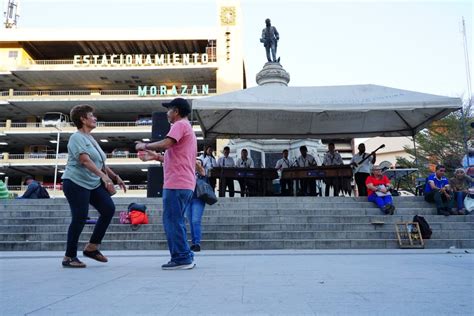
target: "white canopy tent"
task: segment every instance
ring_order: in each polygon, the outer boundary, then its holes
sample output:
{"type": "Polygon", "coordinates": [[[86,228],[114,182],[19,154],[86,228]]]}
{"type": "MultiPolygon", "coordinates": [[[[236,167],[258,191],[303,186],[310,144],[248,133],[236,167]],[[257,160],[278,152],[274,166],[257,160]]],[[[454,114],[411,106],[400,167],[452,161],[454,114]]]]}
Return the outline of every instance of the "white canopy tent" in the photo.
{"type": "Polygon", "coordinates": [[[462,99],[434,95],[374,85],[362,85],[315,87],[294,87],[266,85],[210,97],[193,100],[193,107],[205,137],[210,137],[259,139],[342,138],[384,136],[412,136],[432,122],[441,118],[462,107],[462,99]]]}

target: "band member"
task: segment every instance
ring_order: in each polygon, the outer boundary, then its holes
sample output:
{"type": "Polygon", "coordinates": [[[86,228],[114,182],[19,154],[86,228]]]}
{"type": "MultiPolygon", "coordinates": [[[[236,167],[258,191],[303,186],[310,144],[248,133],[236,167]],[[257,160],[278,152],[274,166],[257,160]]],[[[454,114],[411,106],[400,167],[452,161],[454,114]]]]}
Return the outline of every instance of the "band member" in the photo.
{"type": "MultiPolygon", "coordinates": [[[[225,197],[225,193],[227,188],[228,188],[230,197],[234,197],[235,193],[234,184],[234,180],[230,178],[225,178],[224,181],[220,181],[219,186],[219,197],[225,197]]],[[[217,162],[217,166],[219,167],[226,168],[231,168],[235,167],[235,163],[233,158],[229,157],[230,149],[227,145],[223,150],[224,155],[219,158],[217,162]]]]}
{"type": "MultiPolygon", "coordinates": [[[[199,160],[200,159],[205,170],[205,175],[208,176],[210,175],[210,171],[212,168],[217,166],[217,162],[215,157],[213,155],[213,150],[212,146],[208,145],[206,146],[205,146],[203,154],[199,156],[199,160]]],[[[216,178],[208,178],[209,183],[214,190],[215,188],[216,182],[216,178]]]]}
{"type": "MultiPolygon", "coordinates": [[[[317,165],[315,158],[311,155],[307,153],[308,151],[307,147],[303,145],[300,147],[300,151],[301,155],[297,159],[294,164],[298,167],[308,167],[317,165]]],[[[316,196],[316,185],[315,180],[311,179],[301,179],[300,182],[300,193],[303,195],[309,195],[316,196]],[[309,187],[309,192],[308,190],[309,187]]]]}
{"type": "MultiPolygon", "coordinates": [[[[336,151],[335,152],[335,147],[334,143],[329,143],[328,146],[328,152],[324,155],[323,166],[343,165],[343,163],[341,155],[336,151]]],[[[334,178],[327,178],[329,179],[325,179],[326,188],[325,189],[325,196],[329,196],[329,191],[331,186],[333,186],[334,190],[334,196],[338,196],[339,195],[339,191],[341,186],[340,179],[334,178]]]]}
{"type": "MultiPolygon", "coordinates": [[[[247,149],[242,149],[241,152],[241,156],[242,157],[237,160],[236,166],[240,168],[254,168],[254,163],[252,159],[253,158],[248,157],[248,153],[247,149]]],[[[243,179],[244,180],[239,180],[241,195],[242,196],[247,195],[245,196],[253,195],[254,191],[254,186],[251,180],[243,179]]]]}
{"type": "Polygon", "coordinates": [[[375,151],[370,154],[365,153],[366,149],[364,144],[362,142],[358,147],[359,152],[353,156],[351,161],[351,165],[354,169],[354,176],[358,191],[358,196],[367,196],[367,188],[365,183],[367,178],[370,174],[371,167],[376,161],[376,155],[375,151]],[[373,158],[366,158],[370,156],[371,154],[373,158]]]}
{"type": "MultiPolygon", "coordinates": [[[[281,195],[284,196],[291,196],[293,191],[293,184],[292,180],[284,179],[280,179],[281,195]]],[[[283,169],[290,168],[290,162],[288,158],[288,153],[289,153],[287,149],[284,149],[282,153],[282,158],[277,161],[275,168],[279,171],[281,172],[283,169]]]]}

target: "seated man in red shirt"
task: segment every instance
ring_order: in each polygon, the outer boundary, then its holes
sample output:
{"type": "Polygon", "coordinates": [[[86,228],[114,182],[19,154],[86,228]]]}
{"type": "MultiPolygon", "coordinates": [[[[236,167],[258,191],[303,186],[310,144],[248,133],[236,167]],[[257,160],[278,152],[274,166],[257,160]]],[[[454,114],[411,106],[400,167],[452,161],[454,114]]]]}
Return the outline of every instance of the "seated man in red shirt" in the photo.
{"type": "Polygon", "coordinates": [[[368,201],[373,202],[377,205],[384,214],[388,214],[393,215],[395,208],[390,191],[389,190],[391,185],[389,180],[386,175],[382,175],[382,169],[378,166],[372,166],[372,173],[366,180],[366,184],[368,192],[368,201]]]}

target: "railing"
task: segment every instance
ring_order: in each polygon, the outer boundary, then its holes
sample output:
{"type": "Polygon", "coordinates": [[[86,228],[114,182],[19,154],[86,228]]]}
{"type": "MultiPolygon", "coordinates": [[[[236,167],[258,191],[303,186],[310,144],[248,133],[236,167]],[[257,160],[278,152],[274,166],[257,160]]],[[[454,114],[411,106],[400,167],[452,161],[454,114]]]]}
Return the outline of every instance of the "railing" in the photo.
{"type": "MultiPolygon", "coordinates": [[[[153,124],[150,122],[145,122],[135,121],[133,122],[97,122],[97,127],[127,127],[146,126],[150,126],[153,124]]],[[[54,126],[43,126],[41,122],[36,122],[32,123],[26,122],[12,122],[10,126],[12,128],[40,128],[44,127],[49,128],[54,126]]],[[[70,122],[62,123],[63,124],[62,128],[75,127],[74,123],[70,122]]],[[[0,123],[0,127],[6,127],[6,122],[0,123]]]]}
{"type": "MultiPolygon", "coordinates": [[[[8,157],[9,160],[14,160],[35,159],[56,159],[56,154],[44,153],[27,153],[25,154],[9,154],[8,157]]],[[[116,152],[118,153],[106,153],[107,159],[138,158],[137,153],[116,152]]],[[[68,159],[68,154],[66,153],[58,153],[58,159],[68,159]]],[[[5,159],[3,155],[0,155],[1,160],[5,159]]]]}
{"type": "MultiPolygon", "coordinates": [[[[144,184],[127,184],[125,185],[127,189],[131,191],[135,190],[146,190],[148,185],[144,184]]],[[[26,185],[8,185],[7,187],[9,191],[13,191],[18,192],[26,191],[27,187],[26,185]]],[[[50,192],[54,190],[54,185],[50,184],[52,185],[42,185],[50,192]]],[[[58,191],[62,191],[62,185],[63,184],[60,183],[56,184],[56,190],[58,191]]],[[[116,189],[119,189],[118,185],[116,189]]]]}
{"type": "MultiPolygon", "coordinates": [[[[138,89],[131,90],[66,90],[46,91],[42,91],[38,90],[34,91],[22,91],[14,90],[11,96],[125,96],[138,96],[138,89]]],[[[169,93],[161,95],[159,93],[153,96],[160,97],[173,97],[178,95],[169,93]]],[[[216,88],[209,88],[208,90],[209,94],[216,94],[216,88]]],[[[0,96],[10,96],[10,94],[7,90],[7,92],[2,92],[0,96]]],[[[188,93],[187,96],[193,96],[188,93]]]]}
{"type": "Polygon", "coordinates": [[[9,95],[9,91],[2,91],[1,93],[0,91],[0,96],[8,96],[9,95]]]}

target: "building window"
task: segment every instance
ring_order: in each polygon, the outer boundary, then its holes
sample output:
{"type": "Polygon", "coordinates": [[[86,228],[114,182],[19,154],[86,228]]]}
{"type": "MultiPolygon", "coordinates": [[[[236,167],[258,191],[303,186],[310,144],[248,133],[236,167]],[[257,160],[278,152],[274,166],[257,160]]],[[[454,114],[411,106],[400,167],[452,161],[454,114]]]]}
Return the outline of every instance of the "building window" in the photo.
{"type": "Polygon", "coordinates": [[[17,58],[18,56],[18,51],[9,51],[8,57],[11,58],[17,58]]]}

